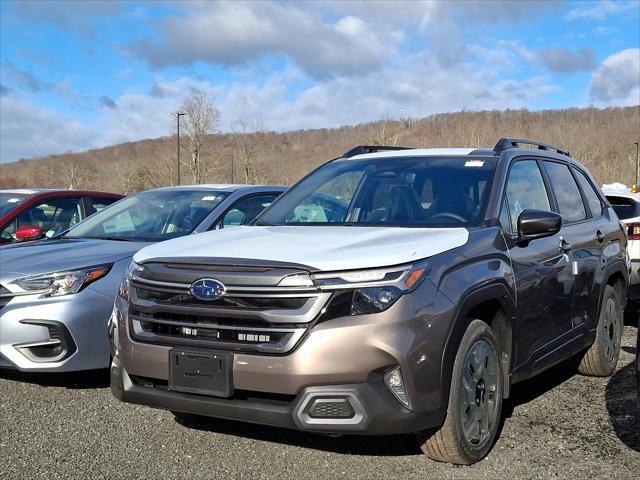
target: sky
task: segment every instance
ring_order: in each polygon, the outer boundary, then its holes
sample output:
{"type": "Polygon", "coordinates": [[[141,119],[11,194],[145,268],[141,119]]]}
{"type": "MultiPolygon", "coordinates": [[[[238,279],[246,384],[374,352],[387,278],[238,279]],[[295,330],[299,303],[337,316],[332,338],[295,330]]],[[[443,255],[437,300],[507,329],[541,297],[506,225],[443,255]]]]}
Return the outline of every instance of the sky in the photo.
{"type": "Polygon", "coordinates": [[[386,118],[421,117],[444,112],[516,108],[539,109],[596,106],[640,105],[640,0],[600,1],[511,0],[371,1],[164,1],[0,0],[0,162],[86,149],[175,134],[175,113],[192,88],[206,90],[221,112],[219,131],[230,131],[238,119],[259,119],[267,130],[282,131],[350,125],[386,118]]]}

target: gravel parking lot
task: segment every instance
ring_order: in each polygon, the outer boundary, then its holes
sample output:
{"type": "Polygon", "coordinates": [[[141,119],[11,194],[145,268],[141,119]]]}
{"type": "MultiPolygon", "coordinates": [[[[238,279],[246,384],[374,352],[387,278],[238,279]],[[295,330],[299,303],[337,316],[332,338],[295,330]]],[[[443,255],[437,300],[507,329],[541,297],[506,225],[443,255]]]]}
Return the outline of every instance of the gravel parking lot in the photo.
{"type": "Polygon", "coordinates": [[[376,438],[346,436],[334,438],[218,420],[202,421],[181,425],[167,412],[120,403],[110,396],[105,372],[68,376],[26,376],[12,372],[0,372],[0,478],[8,480],[22,478],[161,478],[165,479],[182,478],[438,478],[594,478],[637,479],[640,471],[640,414],[636,405],[633,370],[636,328],[626,326],[622,352],[616,374],[608,379],[585,378],[574,374],[570,364],[562,364],[539,378],[516,386],[504,412],[506,419],[500,438],[489,457],[473,467],[456,467],[430,461],[417,449],[412,436],[376,438]]]}

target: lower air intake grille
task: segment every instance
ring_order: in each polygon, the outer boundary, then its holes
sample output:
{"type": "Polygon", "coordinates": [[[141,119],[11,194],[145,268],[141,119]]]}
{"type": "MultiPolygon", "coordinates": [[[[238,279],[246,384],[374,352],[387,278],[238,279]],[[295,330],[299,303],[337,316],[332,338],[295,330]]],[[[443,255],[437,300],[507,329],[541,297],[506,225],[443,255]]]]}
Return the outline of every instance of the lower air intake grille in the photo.
{"type": "Polygon", "coordinates": [[[309,417],[314,418],[326,418],[345,419],[352,418],[355,414],[355,413],[350,403],[347,399],[315,399],[312,405],[308,412],[309,417]]]}

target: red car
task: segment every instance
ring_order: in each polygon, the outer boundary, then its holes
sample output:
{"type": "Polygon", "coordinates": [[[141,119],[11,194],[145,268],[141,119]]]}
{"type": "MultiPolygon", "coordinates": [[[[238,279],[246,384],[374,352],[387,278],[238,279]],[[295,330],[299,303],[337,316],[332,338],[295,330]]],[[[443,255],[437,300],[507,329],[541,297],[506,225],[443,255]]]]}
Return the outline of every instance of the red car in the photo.
{"type": "Polygon", "coordinates": [[[34,190],[0,190],[0,246],[20,241],[33,240],[52,236],[62,232],[92,214],[122,198],[123,195],[103,192],[68,190],[34,190]]]}

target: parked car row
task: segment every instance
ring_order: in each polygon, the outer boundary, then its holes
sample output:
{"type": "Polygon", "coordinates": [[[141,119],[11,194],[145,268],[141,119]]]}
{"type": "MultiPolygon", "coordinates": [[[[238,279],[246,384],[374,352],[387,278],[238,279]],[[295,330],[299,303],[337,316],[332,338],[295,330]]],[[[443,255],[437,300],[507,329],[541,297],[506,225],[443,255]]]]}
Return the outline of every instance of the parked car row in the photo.
{"type": "Polygon", "coordinates": [[[30,371],[75,371],[109,367],[109,349],[106,340],[107,324],[121,278],[134,253],[151,243],[196,233],[249,223],[263,209],[284,191],[284,187],[198,185],[191,187],[176,187],[146,191],[131,196],[97,213],[50,240],[13,245],[3,248],[0,254],[0,364],[30,371]]]}
{"type": "Polygon", "coordinates": [[[0,361],[15,369],[39,371],[81,370],[110,365],[111,391],[121,401],[170,410],[178,417],[195,414],[331,434],[370,434],[415,433],[425,454],[436,460],[459,464],[476,463],[490,451],[498,433],[503,402],[514,385],[576,355],[582,375],[609,376],[616,370],[623,328],[623,312],[631,283],[628,232],[586,168],[557,147],[520,139],[502,139],[491,149],[414,149],[398,147],[358,147],[322,165],[280,196],[284,188],[206,186],[171,188],[139,193],[120,201],[50,239],[0,249],[0,361]]]}

